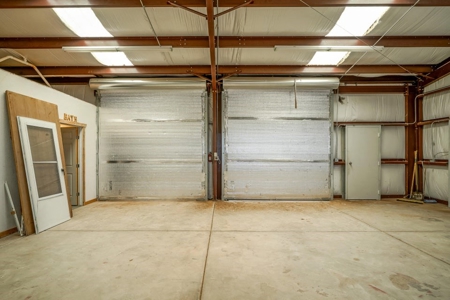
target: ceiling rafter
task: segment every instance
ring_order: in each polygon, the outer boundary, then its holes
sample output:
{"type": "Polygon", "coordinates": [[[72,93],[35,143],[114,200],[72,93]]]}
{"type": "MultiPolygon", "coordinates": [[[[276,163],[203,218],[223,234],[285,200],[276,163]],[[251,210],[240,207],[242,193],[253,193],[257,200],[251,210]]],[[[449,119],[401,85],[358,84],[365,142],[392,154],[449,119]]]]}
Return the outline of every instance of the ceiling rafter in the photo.
{"type": "Polygon", "coordinates": [[[433,71],[426,75],[425,79],[422,83],[423,87],[424,86],[428,85],[438,79],[448,75],[450,74],[450,57],[445,60],[433,68],[433,71]]]}
{"type": "MultiPolygon", "coordinates": [[[[0,9],[13,8],[39,8],[62,7],[141,7],[140,2],[135,0],[86,0],[82,1],[64,0],[36,0],[32,1],[24,0],[2,0],[0,3],[0,9]]],[[[306,2],[313,7],[333,7],[356,6],[412,6],[417,0],[307,0],[306,2]]],[[[305,4],[297,0],[255,0],[249,7],[306,7],[305,4]]],[[[446,0],[422,0],[415,6],[450,6],[450,1],[446,0]]],[[[180,0],[178,4],[188,7],[205,7],[205,0],[180,0]]],[[[143,0],[144,7],[168,7],[167,0],[143,0]]],[[[219,4],[222,7],[234,7],[242,4],[242,0],[221,0],[219,4]]]]}
{"type": "MultiPolygon", "coordinates": [[[[416,83],[417,79],[416,77],[408,76],[391,76],[369,77],[345,76],[340,79],[341,84],[347,84],[352,85],[357,84],[363,86],[366,84],[378,84],[376,85],[385,84],[394,84],[392,83],[404,84],[408,83],[412,84],[416,83]]],[[[56,85],[60,84],[69,85],[73,85],[88,84],[90,79],[97,77],[91,76],[87,76],[83,77],[48,77],[47,79],[51,85],[56,85]]],[[[239,74],[229,74],[217,80],[221,81],[225,79],[239,74]]],[[[211,81],[210,79],[198,74],[188,74],[190,75],[199,77],[200,75],[205,80],[209,82],[211,81]]],[[[43,80],[38,77],[28,77],[32,80],[41,82],[43,80]]]]}
{"type": "MultiPolygon", "coordinates": [[[[39,69],[44,76],[122,76],[145,75],[187,75],[192,74],[211,75],[211,66],[205,65],[203,66],[145,66],[123,67],[92,67],[88,66],[72,67],[39,67],[39,69]]],[[[344,74],[349,67],[348,65],[334,66],[305,66],[301,65],[297,66],[289,65],[246,65],[236,66],[218,66],[217,74],[233,74],[238,73],[242,75],[313,75],[339,75],[344,74]]],[[[349,75],[368,74],[409,74],[396,65],[357,65],[350,71],[349,75]]],[[[425,74],[433,71],[432,66],[426,65],[405,65],[404,67],[414,74],[425,74]]],[[[29,68],[19,67],[4,67],[5,70],[23,76],[35,76],[34,71],[29,68]]]]}
{"type": "MultiPolygon", "coordinates": [[[[359,38],[347,37],[294,36],[225,36],[220,38],[220,44],[221,48],[272,48],[276,45],[299,46],[305,45],[338,46],[361,46],[370,45],[376,42],[380,37],[376,36],[359,38]]],[[[16,38],[0,38],[0,48],[23,49],[54,49],[61,48],[65,46],[158,46],[156,37],[140,37],[89,38],[58,37],[16,38]]],[[[378,46],[391,47],[450,47],[450,36],[392,36],[384,37],[378,44],[378,46]]],[[[193,36],[191,37],[158,37],[162,46],[171,46],[174,48],[209,48],[209,36],[193,36]]]]}

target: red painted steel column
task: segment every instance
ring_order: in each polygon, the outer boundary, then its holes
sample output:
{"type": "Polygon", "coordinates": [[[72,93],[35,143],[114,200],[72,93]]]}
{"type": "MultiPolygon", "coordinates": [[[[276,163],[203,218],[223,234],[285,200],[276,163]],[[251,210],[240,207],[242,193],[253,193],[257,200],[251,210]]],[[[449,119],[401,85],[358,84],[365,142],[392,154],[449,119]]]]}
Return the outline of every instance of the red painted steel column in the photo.
{"type": "Polygon", "coordinates": [[[211,65],[211,91],[213,99],[212,98],[213,121],[212,144],[213,160],[212,164],[213,188],[213,199],[216,200],[217,198],[218,176],[218,161],[215,159],[218,154],[217,140],[218,102],[217,96],[218,96],[216,67],[215,46],[214,19],[214,11],[213,0],[206,0],[206,1],[208,28],[209,45],[211,65]]]}

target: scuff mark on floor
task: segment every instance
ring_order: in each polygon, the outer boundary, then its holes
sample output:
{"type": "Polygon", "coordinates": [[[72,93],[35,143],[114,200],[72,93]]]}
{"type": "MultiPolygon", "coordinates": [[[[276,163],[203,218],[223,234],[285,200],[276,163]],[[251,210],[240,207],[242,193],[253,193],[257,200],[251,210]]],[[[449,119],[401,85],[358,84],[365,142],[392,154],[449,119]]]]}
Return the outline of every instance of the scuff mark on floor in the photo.
{"type": "Polygon", "coordinates": [[[385,294],[389,294],[379,288],[376,287],[370,284],[369,285],[370,287],[377,291],[381,292],[385,294]]]}
{"type": "Polygon", "coordinates": [[[390,279],[393,284],[393,285],[402,290],[407,290],[411,287],[421,292],[425,292],[429,295],[434,297],[433,293],[432,292],[429,288],[433,289],[434,290],[438,290],[439,288],[433,286],[433,285],[426,283],[421,283],[413,277],[399,273],[397,273],[389,276],[390,279]]]}

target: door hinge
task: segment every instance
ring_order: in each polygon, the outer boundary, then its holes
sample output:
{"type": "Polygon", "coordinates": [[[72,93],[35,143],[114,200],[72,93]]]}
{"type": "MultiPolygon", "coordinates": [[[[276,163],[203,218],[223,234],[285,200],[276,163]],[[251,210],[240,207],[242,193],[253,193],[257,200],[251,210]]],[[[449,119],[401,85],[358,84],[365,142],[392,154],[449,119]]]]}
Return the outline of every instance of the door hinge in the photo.
{"type": "Polygon", "coordinates": [[[80,168],[80,165],[78,164],[76,164],[76,168],[80,168]]]}
{"type": "Polygon", "coordinates": [[[380,190],[378,190],[378,195],[380,195],[380,190]]]}
{"type": "Polygon", "coordinates": [[[80,138],[79,134],[76,138],[77,138],[78,141],[80,138]]]}
{"type": "Polygon", "coordinates": [[[80,196],[80,193],[78,191],[77,196],[80,196]]]}

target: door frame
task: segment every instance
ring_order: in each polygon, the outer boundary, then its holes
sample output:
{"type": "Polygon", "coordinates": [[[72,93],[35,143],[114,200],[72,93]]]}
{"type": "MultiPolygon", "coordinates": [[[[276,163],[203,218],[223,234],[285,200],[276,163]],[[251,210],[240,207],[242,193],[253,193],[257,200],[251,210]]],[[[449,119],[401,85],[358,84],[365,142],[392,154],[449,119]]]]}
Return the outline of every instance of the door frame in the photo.
{"type": "MultiPolygon", "coordinates": [[[[348,165],[349,164],[348,157],[348,144],[349,138],[348,130],[351,128],[375,128],[379,129],[379,133],[378,138],[379,141],[378,146],[378,163],[379,161],[378,168],[378,194],[377,198],[373,199],[366,199],[369,200],[381,200],[381,125],[347,125],[345,132],[345,176],[345,189],[344,194],[346,200],[354,200],[353,198],[349,198],[348,191],[349,190],[348,185],[349,184],[348,179],[348,174],[349,170],[348,165]]],[[[357,199],[360,200],[367,200],[365,199],[357,199]]]]}
{"type": "Polygon", "coordinates": [[[75,128],[77,128],[77,132],[79,139],[78,138],[77,160],[80,166],[77,171],[78,181],[78,191],[80,194],[78,198],[78,202],[77,206],[84,206],[86,201],[85,182],[85,130],[87,125],[83,123],[73,122],[68,121],[60,119],[60,124],[75,128]]]}

